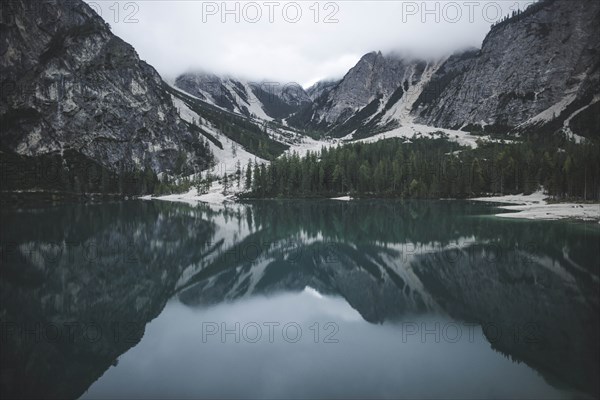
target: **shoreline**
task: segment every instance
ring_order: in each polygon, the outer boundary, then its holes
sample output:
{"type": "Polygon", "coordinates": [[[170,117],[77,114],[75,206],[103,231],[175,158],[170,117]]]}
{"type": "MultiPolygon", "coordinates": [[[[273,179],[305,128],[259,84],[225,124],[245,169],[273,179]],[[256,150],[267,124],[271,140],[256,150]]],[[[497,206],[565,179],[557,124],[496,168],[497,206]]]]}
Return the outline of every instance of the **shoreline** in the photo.
{"type": "MultiPolygon", "coordinates": [[[[468,198],[464,201],[474,201],[492,203],[497,203],[496,207],[503,210],[510,211],[494,214],[496,217],[516,219],[539,220],[557,220],[570,219],[590,222],[591,221],[600,223],[600,203],[550,203],[546,202],[547,197],[541,190],[530,195],[514,195],[468,198]]],[[[162,196],[157,197],[145,196],[140,198],[148,200],[153,199],[188,203],[201,202],[213,204],[222,204],[228,202],[235,202],[237,193],[234,192],[226,196],[221,193],[222,189],[221,185],[217,184],[206,194],[198,195],[194,188],[187,193],[162,196]]],[[[355,199],[348,196],[329,198],[334,201],[350,201],[355,199]]]]}
{"type": "MultiPolygon", "coordinates": [[[[600,203],[579,203],[575,202],[555,203],[548,203],[546,195],[541,191],[527,195],[522,194],[516,195],[495,196],[459,199],[455,200],[474,201],[488,203],[495,203],[496,208],[507,211],[493,214],[497,217],[504,218],[534,220],[559,220],[568,219],[600,223],[600,203]]],[[[156,200],[178,202],[193,204],[200,202],[216,205],[222,205],[226,203],[235,203],[243,191],[236,187],[229,188],[227,196],[223,194],[222,184],[214,182],[208,193],[198,194],[196,187],[185,193],[156,196],[151,195],[139,196],[134,196],[91,194],[80,194],[38,191],[28,192],[19,191],[15,192],[2,192],[2,204],[9,205],[13,202],[22,206],[32,201],[36,203],[48,200],[53,203],[62,201],[93,202],[108,199],[112,200],[132,198],[143,200],[156,200]]],[[[345,202],[361,199],[347,196],[329,198],[325,197],[318,199],[345,202]]]]}
{"type": "Polygon", "coordinates": [[[473,198],[468,200],[483,202],[494,203],[500,204],[496,208],[512,212],[507,212],[495,214],[496,217],[517,219],[538,220],[559,220],[568,219],[584,221],[588,222],[592,221],[600,223],[600,203],[548,203],[546,200],[547,197],[541,190],[530,195],[519,194],[521,195],[496,196],[473,198]]]}

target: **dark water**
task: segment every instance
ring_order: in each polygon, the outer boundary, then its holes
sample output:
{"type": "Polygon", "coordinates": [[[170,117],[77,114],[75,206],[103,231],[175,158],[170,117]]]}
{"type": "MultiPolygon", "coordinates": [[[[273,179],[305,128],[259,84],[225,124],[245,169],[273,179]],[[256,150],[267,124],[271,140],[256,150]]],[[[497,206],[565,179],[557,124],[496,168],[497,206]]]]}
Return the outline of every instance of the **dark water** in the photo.
{"type": "Polygon", "coordinates": [[[0,285],[1,350],[1,396],[112,398],[284,397],[473,398],[597,398],[599,367],[599,260],[600,224],[522,221],[492,217],[498,211],[490,205],[457,201],[401,202],[372,200],[355,202],[317,201],[266,201],[243,205],[217,206],[134,201],[95,205],[67,205],[15,211],[3,210],[1,227],[2,261],[0,285]]]}

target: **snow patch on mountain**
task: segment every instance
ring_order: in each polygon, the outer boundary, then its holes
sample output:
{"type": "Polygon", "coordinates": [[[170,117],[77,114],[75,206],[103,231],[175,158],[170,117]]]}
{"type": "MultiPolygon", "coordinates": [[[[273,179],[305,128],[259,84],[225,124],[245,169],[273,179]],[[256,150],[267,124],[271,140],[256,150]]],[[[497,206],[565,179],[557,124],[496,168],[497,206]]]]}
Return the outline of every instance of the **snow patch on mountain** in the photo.
{"type": "Polygon", "coordinates": [[[415,116],[412,113],[413,106],[417,100],[421,95],[426,84],[429,83],[432,77],[439,69],[448,58],[445,58],[432,63],[428,63],[419,80],[413,85],[416,66],[414,64],[410,71],[411,75],[405,80],[409,82],[408,90],[403,94],[402,98],[391,107],[386,113],[383,118],[384,123],[395,121],[399,121],[401,123],[414,123],[415,116]]]}
{"type": "Polygon", "coordinates": [[[473,148],[477,147],[476,141],[483,138],[482,137],[472,135],[467,132],[456,130],[439,128],[423,125],[411,123],[408,123],[400,127],[389,131],[383,132],[368,138],[357,140],[366,143],[372,143],[383,139],[398,138],[410,139],[414,137],[433,138],[439,138],[444,137],[451,141],[455,142],[461,145],[473,148]]]}
{"type": "Polygon", "coordinates": [[[538,114],[531,118],[527,121],[520,125],[519,127],[540,123],[544,123],[549,122],[558,117],[566,108],[569,105],[576,99],[576,94],[572,94],[566,96],[558,102],[547,109],[538,114]]]}
{"type": "Polygon", "coordinates": [[[203,176],[210,175],[216,177],[221,177],[227,174],[232,174],[236,172],[238,164],[243,173],[250,162],[257,163],[268,163],[268,161],[256,156],[242,148],[239,144],[223,135],[217,128],[205,120],[199,115],[188,107],[183,101],[174,96],[171,96],[174,104],[179,112],[180,117],[189,123],[195,124],[219,140],[223,147],[222,149],[209,140],[208,143],[217,163],[210,169],[202,173],[203,176]]]}
{"type": "Polygon", "coordinates": [[[573,118],[574,118],[582,112],[586,110],[591,106],[600,101],[600,95],[597,94],[589,104],[584,106],[580,108],[574,112],[564,121],[563,126],[563,131],[566,135],[577,143],[583,142],[586,139],[574,133],[571,128],[570,124],[573,118]]]}
{"type": "Polygon", "coordinates": [[[262,104],[256,96],[247,82],[242,82],[246,90],[248,97],[248,101],[246,102],[248,110],[250,114],[255,116],[260,119],[272,122],[273,118],[266,114],[262,104]]]}

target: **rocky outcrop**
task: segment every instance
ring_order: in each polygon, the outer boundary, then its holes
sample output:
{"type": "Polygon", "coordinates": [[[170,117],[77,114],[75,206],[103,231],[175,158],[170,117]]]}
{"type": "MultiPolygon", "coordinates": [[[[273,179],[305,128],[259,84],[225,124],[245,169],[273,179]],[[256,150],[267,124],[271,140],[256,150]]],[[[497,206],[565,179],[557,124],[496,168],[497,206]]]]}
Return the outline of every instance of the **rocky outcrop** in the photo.
{"type": "Polygon", "coordinates": [[[413,109],[421,123],[443,127],[472,129],[476,126],[490,130],[507,131],[524,124],[539,126],[554,122],[555,129],[563,127],[563,122],[599,99],[600,87],[600,28],[598,24],[600,17],[600,2],[591,0],[566,1],[562,0],[543,0],[525,11],[493,27],[485,39],[480,51],[475,54],[468,52],[453,57],[434,75],[413,109]]]}
{"type": "Polygon", "coordinates": [[[384,55],[380,52],[372,52],[362,57],[355,67],[350,70],[340,82],[321,82],[309,89],[309,95],[315,96],[313,103],[305,107],[288,119],[289,124],[301,128],[322,131],[333,137],[346,137],[354,139],[360,139],[393,129],[406,123],[411,123],[414,119],[411,111],[414,104],[433,75],[440,67],[443,60],[431,61],[408,58],[395,54],[384,55]]]}
{"type": "Polygon", "coordinates": [[[419,82],[428,65],[426,61],[405,59],[399,56],[393,55],[384,56],[381,52],[372,52],[365,55],[344,77],[339,83],[331,83],[327,82],[313,86],[312,94],[320,93],[311,105],[307,106],[288,120],[289,124],[302,128],[316,129],[327,132],[338,137],[347,135],[356,131],[369,131],[373,134],[378,130],[392,127],[398,120],[391,118],[383,118],[388,111],[415,85],[419,82]]]}
{"type": "Polygon", "coordinates": [[[597,22],[600,17],[600,3],[593,0],[544,0],[531,6],[526,10],[492,27],[480,50],[461,51],[445,59],[430,61],[415,60],[373,52],[365,55],[338,84],[320,83],[307,91],[314,102],[288,119],[289,125],[324,132],[336,137],[351,135],[355,139],[370,136],[412,122],[444,128],[507,133],[516,129],[523,130],[530,128],[552,132],[561,130],[570,135],[596,135],[600,128],[600,47],[600,29],[597,22]]]}
{"type": "Polygon", "coordinates": [[[329,94],[327,104],[324,108],[316,110],[314,118],[317,122],[324,121],[331,124],[347,119],[350,114],[366,106],[373,101],[376,96],[390,96],[406,79],[406,72],[411,65],[402,60],[383,56],[381,52],[373,52],[363,56],[359,62],[348,72],[344,78],[329,94]]]}
{"type": "MultiPolygon", "coordinates": [[[[268,88],[272,87],[272,93],[281,99],[287,104],[294,106],[300,106],[306,103],[310,103],[311,99],[307,92],[298,84],[294,82],[287,83],[283,84],[275,82],[262,82],[260,86],[268,88]]],[[[266,91],[270,92],[269,90],[266,91]]]]}
{"type": "Polygon", "coordinates": [[[315,101],[314,100],[323,94],[324,91],[328,91],[334,88],[341,80],[325,80],[323,81],[319,81],[314,84],[306,90],[306,92],[311,100],[315,101]]]}
{"type": "Polygon", "coordinates": [[[90,7],[80,0],[52,0],[41,2],[21,0],[2,3],[0,48],[2,53],[1,70],[2,100],[0,105],[1,151],[26,156],[35,156],[72,150],[115,172],[145,169],[173,174],[186,171],[176,171],[177,160],[185,159],[184,169],[190,171],[209,167],[211,156],[200,135],[193,133],[179,117],[159,75],[152,67],[140,59],[132,47],[111,33],[109,26],[90,7]]]}
{"type": "Polygon", "coordinates": [[[229,111],[246,116],[269,120],[285,118],[296,111],[305,104],[311,102],[310,98],[301,86],[296,83],[284,83],[263,81],[255,82],[229,77],[221,77],[214,74],[196,72],[181,74],[175,81],[176,87],[210,104],[215,105],[229,111]]]}

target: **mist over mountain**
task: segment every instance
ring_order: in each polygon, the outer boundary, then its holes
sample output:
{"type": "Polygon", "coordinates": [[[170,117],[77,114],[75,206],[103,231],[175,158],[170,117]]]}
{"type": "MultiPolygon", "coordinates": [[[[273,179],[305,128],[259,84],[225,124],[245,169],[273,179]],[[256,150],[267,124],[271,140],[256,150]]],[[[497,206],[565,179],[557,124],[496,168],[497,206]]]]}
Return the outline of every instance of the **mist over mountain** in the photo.
{"type": "Polygon", "coordinates": [[[112,27],[115,33],[134,46],[141,56],[157,69],[162,76],[172,79],[185,72],[198,70],[253,81],[297,82],[306,87],[321,79],[340,79],[367,52],[381,50],[384,54],[399,52],[414,58],[438,58],[468,46],[480,47],[490,25],[515,10],[525,8],[531,1],[466,3],[458,2],[459,10],[444,2],[427,3],[394,1],[365,3],[361,2],[318,2],[317,4],[302,2],[284,8],[289,2],[282,2],[271,11],[265,2],[256,2],[260,11],[260,18],[254,19],[256,10],[245,2],[234,3],[228,6],[233,12],[227,14],[222,2],[183,2],[174,7],[167,2],[153,2],[139,3],[137,9],[120,4],[118,19],[110,3],[89,0],[112,27]],[[302,11],[298,19],[294,18],[296,7],[302,11]]]}
{"type": "Polygon", "coordinates": [[[311,102],[310,97],[300,85],[294,82],[285,83],[266,81],[256,82],[230,77],[220,77],[214,74],[198,72],[199,73],[186,73],[176,78],[174,85],[179,88],[201,99],[226,109],[249,117],[253,116],[265,119],[278,119],[285,118],[296,112],[303,105],[311,102]]]}
{"type": "MultiPolygon", "coordinates": [[[[273,110],[287,108],[274,91],[270,97],[262,96],[258,114],[263,109],[269,117],[286,118],[289,125],[302,129],[316,130],[334,137],[363,138],[400,127],[404,124],[416,122],[442,128],[476,130],[484,132],[510,131],[527,127],[538,129],[547,128],[581,136],[595,135],[595,131],[579,122],[587,120],[596,114],[599,89],[599,56],[597,19],[599,11],[598,2],[582,1],[573,4],[563,1],[546,0],[494,26],[485,39],[481,49],[472,48],[459,51],[448,57],[434,58],[409,57],[406,52],[392,52],[384,55],[380,50],[368,53],[338,81],[330,80],[316,83],[304,93],[297,91],[303,100],[294,104],[301,109],[290,107],[279,113],[273,110]]],[[[187,74],[177,78],[179,87],[193,94],[195,89],[187,74]]],[[[215,82],[219,89],[220,102],[231,102],[236,94],[215,82]]]]}
{"type": "Polygon", "coordinates": [[[593,1],[544,1],[534,5],[525,12],[495,26],[487,36],[480,51],[451,59],[436,72],[413,110],[422,122],[439,126],[457,128],[476,125],[482,128],[511,130],[522,125],[544,125],[552,123],[570,133],[574,129],[583,136],[596,135],[598,131],[577,129],[577,121],[598,112],[600,84],[600,28],[597,22],[600,17],[600,3],[593,1]]]}
{"type": "MultiPolygon", "coordinates": [[[[577,1],[543,0],[493,25],[480,48],[469,48],[444,57],[421,57],[411,51],[373,51],[364,55],[339,79],[325,79],[305,89],[300,83],[270,80],[252,80],[227,73],[185,72],[166,83],[129,45],[114,35],[93,8],[78,0],[52,0],[50,11],[54,23],[44,22],[45,9],[23,0],[9,3],[2,14],[3,43],[2,74],[2,152],[15,166],[17,175],[28,169],[43,170],[54,164],[60,172],[59,187],[80,190],[117,190],[125,186],[114,177],[129,173],[144,181],[136,190],[156,190],[158,175],[187,176],[218,167],[219,177],[246,168],[250,161],[267,162],[287,153],[303,154],[342,142],[427,135],[444,138],[474,148],[480,135],[518,135],[529,132],[564,135],[577,142],[596,137],[599,129],[600,69],[599,27],[600,3],[592,0],[577,1]],[[102,172],[93,184],[87,176],[66,177],[81,162],[102,172]]],[[[12,188],[35,187],[40,181],[22,177],[8,185],[12,188]]]]}
{"type": "Polygon", "coordinates": [[[5,398],[392,398],[597,398],[599,393],[600,173],[600,0],[541,0],[527,5],[522,2],[269,2],[10,0],[0,2],[0,346],[0,397],[5,398]],[[274,13],[247,14],[267,6],[281,7],[274,13]],[[451,15],[462,6],[474,13],[451,15]]]}

